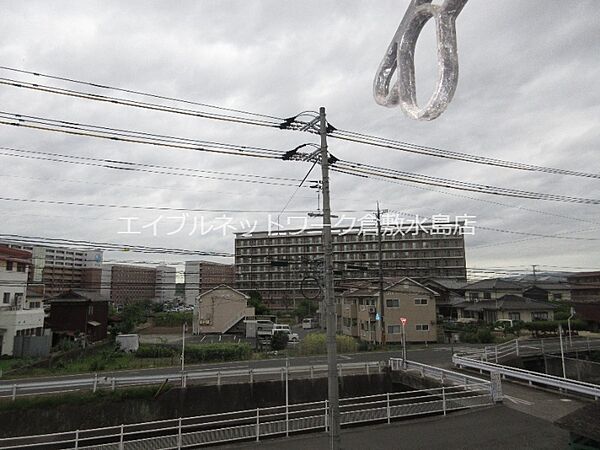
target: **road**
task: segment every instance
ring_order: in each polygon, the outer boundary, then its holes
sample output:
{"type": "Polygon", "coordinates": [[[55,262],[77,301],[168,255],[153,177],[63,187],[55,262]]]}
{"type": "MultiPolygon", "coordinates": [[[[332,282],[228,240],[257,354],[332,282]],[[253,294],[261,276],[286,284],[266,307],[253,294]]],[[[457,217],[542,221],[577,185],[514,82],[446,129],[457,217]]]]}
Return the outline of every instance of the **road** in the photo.
{"type": "MultiPolygon", "coordinates": [[[[557,393],[534,389],[514,383],[503,382],[503,390],[505,397],[505,405],[509,408],[546,420],[553,421],[583,406],[585,401],[557,393]]],[[[409,348],[408,359],[415,361],[439,367],[454,369],[451,362],[452,351],[461,351],[473,349],[476,345],[455,347],[441,344],[435,344],[426,348],[422,346],[409,348]]],[[[186,367],[186,371],[207,372],[285,367],[286,362],[285,358],[274,358],[270,359],[190,365],[186,367]]],[[[366,352],[338,355],[338,363],[361,363],[383,361],[388,361],[390,357],[401,357],[401,351],[390,351],[386,352],[366,352]]],[[[100,377],[125,376],[154,375],[167,377],[178,373],[177,368],[171,367],[149,369],[103,372],[100,377]]],[[[303,366],[322,365],[326,364],[326,356],[319,356],[297,357],[288,359],[291,368],[303,366]]],[[[18,383],[49,381],[74,380],[89,378],[94,374],[71,375],[25,379],[19,379],[18,383]]],[[[35,395],[52,392],[66,392],[78,390],[56,387],[48,389],[27,391],[24,395],[35,395]]],[[[10,386],[17,381],[5,380],[0,382],[0,386],[10,386]]],[[[484,378],[485,375],[470,372],[464,372],[474,375],[484,378]]],[[[5,398],[12,394],[3,394],[5,398]]]]}

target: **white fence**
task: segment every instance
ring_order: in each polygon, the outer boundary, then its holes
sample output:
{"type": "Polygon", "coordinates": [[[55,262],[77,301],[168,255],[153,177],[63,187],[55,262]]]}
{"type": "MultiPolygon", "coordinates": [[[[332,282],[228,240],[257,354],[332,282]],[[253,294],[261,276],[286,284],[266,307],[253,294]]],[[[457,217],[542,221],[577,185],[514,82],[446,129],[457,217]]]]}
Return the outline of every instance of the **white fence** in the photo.
{"type": "MultiPolygon", "coordinates": [[[[313,365],[282,367],[274,367],[228,370],[208,370],[166,373],[153,375],[149,374],[130,376],[125,375],[106,377],[96,374],[85,377],[67,377],[63,379],[52,381],[27,382],[9,381],[0,383],[0,397],[9,397],[14,400],[20,395],[51,394],[59,391],[88,389],[95,392],[99,389],[105,388],[114,390],[118,388],[145,385],[160,384],[166,381],[179,384],[185,388],[188,382],[220,385],[227,382],[251,382],[278,379],[284,380],[287,371],[290,378],[312,378],[327,375],[327,365],[322,365],[313,365]]],[[[361,363],[342,363],[338,364],[339,375],[381,373],[386,363],[382,361],[361,363]]]]}
{"type": "MultiPolygon", "coordinates": [[[[0,439],[0,449],[36,449],[137,450],[196,448],[206,445],[247,440],[254,440],[306,431],[328,431],[329,421],[328,400],[315,402],[295,404],[192,417],[49,434],[0,439]]],[[[488,382],[477,384],[471,383],[467,386],[463,385],[340,399],[341,426],[373,422],[389,423],[394,419],[433,414],[445,414],[451,411],[486,406],[493,403],[488,382]]]]}
{"type": "MultiPolygon", "coordinates": [[[[509,379],[526,382],[531,386],[543,386],[558,389],[565,392],[593,397],[596,400],[600,398],[600,386],[598,385],[517,368],[500,364],[497,362],[506,361],[518,357],[560,353],[560,339],[551,339],[523,340],[515,340],[496,346],[491,346],[479,351],[455,354],[452,359],[455,366],[477,370],[481,372],[499,373],[503,379],[509,379]]],[[[600,339],[576,338],[571,340],[563,338],[563,352],[590,351],[600,348],[600,339]]]]}
{"type": "MultiPolygon", "coordinates": [[[[541,355],[547,353],[561,353],[560,338],[546,338],[544,339],[517,339],[501,344],[494,346],[487,346],[482,350],[475,350],[472,352],[462,354],[475,359],[487,361],[491,361],[496,363],[519,357],[541,355]]],[[[563,340],[563,346],[564,352],[576,352],[600,350],[600,338],[565,337],[563,340]]]]}
{"type": "Polygon", "coordinates": [[[579,381],[516,368],[479,360],[466,356],[457,355],[453,355],[453,363],[460,368],[465,367],[482,371],[501,373],[501,377],[515,380],[524,381],[531,385],[537,385],[556,388],[563,391],[592,397],[596,400],[600,398],[600,386],[593,384],[579,381]]]}

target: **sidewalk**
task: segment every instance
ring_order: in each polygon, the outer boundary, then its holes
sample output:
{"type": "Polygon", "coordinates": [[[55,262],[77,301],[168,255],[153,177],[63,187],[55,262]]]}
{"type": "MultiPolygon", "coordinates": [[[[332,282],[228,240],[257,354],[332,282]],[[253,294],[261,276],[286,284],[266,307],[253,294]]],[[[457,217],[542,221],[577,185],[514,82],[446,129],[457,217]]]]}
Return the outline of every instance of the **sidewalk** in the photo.
{"type": "MultiPolygon", "coordinates": [[[[438,417],[381,425],[344,429],[342,433],[342,449],[347,450],[370,450],[421,449],[425,450],[438,449],[442,450],[457,449],[559,449],[568,447],[569,437],[567,432],[548,422],[499,405],[488,408],[454,414],[445,417],[438,417]]],[[[216,447],[220,449],[244,449],[279,450],[283,448],[287,450],[325,450],[329,448],[328,436],[324,433],[314,433],[282,439],[265,440],[257,443],[242,443],[235,445],[216,447]]]]}

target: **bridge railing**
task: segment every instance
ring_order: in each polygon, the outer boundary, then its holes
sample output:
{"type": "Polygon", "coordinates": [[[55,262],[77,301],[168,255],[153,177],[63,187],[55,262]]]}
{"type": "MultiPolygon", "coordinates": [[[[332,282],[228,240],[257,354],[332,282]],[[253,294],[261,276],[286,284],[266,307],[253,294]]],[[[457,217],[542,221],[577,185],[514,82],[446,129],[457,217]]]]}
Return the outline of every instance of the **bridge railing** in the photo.
{"type": "Polygon", "coordinates": [[[453,357],[453,363],[460,368],[467,368],[490,372],[497,372],[505,379],[511,379],[526,382],[530,385],[539,385],[547,387],[553,387],[565,392],[583,395],[592,397],[596,400],[600,398],[600,385],[564,378],[526,370],[485,361],[477,360],[464,355],[455,354],[453,357]]]}
{"type": "MultiPolygon", "coordinates": [[[[5,438],[0,439],[0,449],[68,449],[127,450],[196,447],[246,440],[258,440],[272,436],[285,436],[295,433],[309,431],[328,431],[330,414],[328,400],[313,402],[292,404],[222,413],[157,421],[39,435],[5,438]]],[[[398,419],[433,414],[446,414],[451,411],[473,408],[490,405],[493,401],[490,395],[488,382],[442,387],[404,392],[397,392],[340,399],[341,426],[378,422],[383,423],[398,419]]]]}
{"type": "MultiPolygon", "coordinates": [[[[312,378],[327,375],[327,364],[310,365],[283,367],[275,367],[227,370],[202,370],[156,374],[105,376],[98,374],[76,378],[68,377],[59,380],[47,381],[5,381],[0,383],[0,397],[16,399],[19,395],[50,394],[56,391],[89,389],[95,392],[99,389],[114,389],[135,386],[160,384],[166,382],[177,383],[184,387],[189,382],[219,385],[228,381],[246,381],[252,383],[259,380],[285,379],[286,375],[292,378],[312,378]]],[[[347,374],[366,374],[381,373],[386,364],[383,360],[361,363],[338,363],[338,371],[340,376],[347,374]]]]}
{"type": "MultiPolygon", "coordinates": [[[[484,347],[484,349],[474,350],[472,352],[460,353],[464,356],[485,361],[489,361],[497,363],[513,358],[524,356],[530,356],[547,353],[555,353],[560,352],[560,338],[545,338],[543,339],[516,339],[497,345],[484,347]]],[[[600,349],[600,338],[578,337],[567,338],[566,336],[563,340],[563,348],[564,352],[589,351],[600,349]]]]}

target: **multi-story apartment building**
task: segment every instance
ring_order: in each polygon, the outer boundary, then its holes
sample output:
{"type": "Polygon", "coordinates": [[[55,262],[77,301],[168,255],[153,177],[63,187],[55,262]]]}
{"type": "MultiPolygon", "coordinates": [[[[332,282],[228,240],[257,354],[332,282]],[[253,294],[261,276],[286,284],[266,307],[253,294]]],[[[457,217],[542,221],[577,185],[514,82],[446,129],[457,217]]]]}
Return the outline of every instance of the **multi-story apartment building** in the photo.
{"type": "Polygon", "coordinates": [[[100,294],[116,305],[122,305],[140,301],[150,300],[160,302],[172,301],[175,297],[176,271],[175,267],[165,266],[154,267],[119,264],[104,264],[101,273],[101,283],[100,294]]]}
{"type": "Polygon", "coordinates": [[[222,285],[233,286],[235,281],[235,266],[231,264],[224,264],[201,260],[187,261],[185,264],[184,281],[185,287],[185,303],[193,306],[198,295],[222,285]]]}
{"type": "Polygon", "coordinates": [[[44,312],[39,302],[29,303],[27,297],[28,276],[32,265],[32,254],[26,251],[0,246],[0,355],[13,355],[15,340],[18,336],[39,336],[43,335],[44,319],[44,312]]]}
{"type": "Polygon", "coordinates": [[[405,330],[407,342],[437,342],[436,299],[439,295],[434,291],[410,278],[404,278],[396,281],[384,280],[383,300],[384,304],[382,309],[379,300],[379,289],[378,282],[364,283],[360,286],[346,291],[340,296],[337,311],[337,318],[338,328],[343,334],[355,337],[363,341],[373,343],[382,343],[381,316],[383,311],[383,316],[385,328],[385,341],[392,343],[402,342],[402,330],[401,317],[406,319],[405,330]]]}
{"type": "Polygon", "coordinates": [[[578,303],[593,303],[600,304],[600,271],[594,272],[586,272],[574,273],[567,277],[568,282],[571,290],[571,301],[578,303]]]}
{"type": "Polygon", "coordinates": [[[8,247],[27,251],[31,253],[31,268],[28,279],[30,283],[44,284],[45,298],[52,297],[72,289],[91,289],[99,283],[103,254],[102,250],[95,250],[27,244],[22,244],[6,241],[0,242],[0,244],[8,247]]]}
{"type": "Polygon", "coordinates": [[[176,268],[171,266],[158,266],[156,269],[156,274],[155,297],[157,302],[162,303],[169,302],[176,298],[176,268]]]}
{"type": "MultiPolygon", "coordinates": [[[[288,230],[268,232],[256,232],[249,234],[236,233],[235,246],[236,287],[245,293],[256,289],[273,309],[284,308],[293,301],[304,298],[302,293],[316,285],[314,279],[319,271],[318,260],[322,258],[323,253],[320,230],[288,230]]],[[[464,236],[457,231],[449,235],[430,233],[425,225],[415,233],[400,233],[382,236],[383,273],[385,277],[393,278],[410,277],[417,280],[425,278],[466,279],[464,236]]],[[[379,246],[378,236],[345,229],[333,229],[333,248],[335,277],[338,286],[347,281],[368,281],[377,276],[379,246]]]]}

